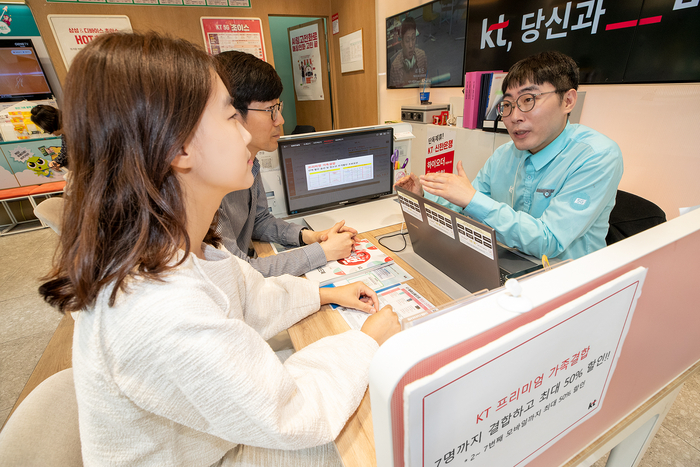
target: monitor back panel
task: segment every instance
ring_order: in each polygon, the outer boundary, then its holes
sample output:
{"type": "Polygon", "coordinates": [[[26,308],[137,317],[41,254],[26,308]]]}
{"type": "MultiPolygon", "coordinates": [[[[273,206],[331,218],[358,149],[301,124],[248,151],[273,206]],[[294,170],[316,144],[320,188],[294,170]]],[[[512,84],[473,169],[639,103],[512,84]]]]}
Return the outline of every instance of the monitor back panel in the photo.
{"type": "Polygon", "coordinates": [[[399,198],[413,249],[419,255],[469,291],[474,292],[484,289],[493,289],[501,286],[495,235],[493,229],[468,218],[440,205],[401,188],[397,188],[399,198]]]}

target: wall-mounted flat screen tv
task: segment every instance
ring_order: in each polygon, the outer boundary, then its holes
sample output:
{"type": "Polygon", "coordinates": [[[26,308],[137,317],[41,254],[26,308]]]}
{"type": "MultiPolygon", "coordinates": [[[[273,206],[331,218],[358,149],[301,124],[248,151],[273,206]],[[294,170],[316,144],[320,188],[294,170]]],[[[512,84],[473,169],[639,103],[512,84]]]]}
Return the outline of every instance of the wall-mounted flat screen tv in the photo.
{"type": "Polygon", "coordinates": [[[467,18],[467,0],[437,0],[413,9],[386,18],[387,58],[387,85],[389,89],[420,87],[422,79],[428,78],[432,87],[462,87],[464,83],[465,42],[467,18]]]}
{"type": "Polygon", "coordinates": [[[11,102],[16,101],[48,99],[52,98],[53,94],[32,42],[31,39],[1,39],[0,44],[0,102],[11,102]]]}

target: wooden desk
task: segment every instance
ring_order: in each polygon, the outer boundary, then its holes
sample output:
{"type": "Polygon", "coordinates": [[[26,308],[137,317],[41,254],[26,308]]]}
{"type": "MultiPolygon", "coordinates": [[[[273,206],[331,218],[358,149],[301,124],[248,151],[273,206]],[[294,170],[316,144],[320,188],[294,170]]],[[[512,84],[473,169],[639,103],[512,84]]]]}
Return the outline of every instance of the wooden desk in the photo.
{"type": "MultiPolygon", "coordinates": [[[[367,390],[357,410],[350,418],[335,442],[346,467],[365,467],[376,466],[374,439],[369,391],[367,390]]],[[[332,309],[328,306],[323,306],[321,310],[300,321],[288,330],[296,351],[326,336],[339,334],[348,331],[350,327],[336,310],[332,309]]],[[[380,249],[394,258],[395,262],[409,273],[414,278],[406,283],[435,305],[441,305],[453,301],[450,297],[440,290],[404,261],[379,244],[377,237],[396,231],[400,228],[400,224],[395,225],[365,233],[359,236],[367,239],[380,249]]],[[[269,245],[254,241],[254,247],[259,256],[268,256],[275,253],[269,245]]]]}

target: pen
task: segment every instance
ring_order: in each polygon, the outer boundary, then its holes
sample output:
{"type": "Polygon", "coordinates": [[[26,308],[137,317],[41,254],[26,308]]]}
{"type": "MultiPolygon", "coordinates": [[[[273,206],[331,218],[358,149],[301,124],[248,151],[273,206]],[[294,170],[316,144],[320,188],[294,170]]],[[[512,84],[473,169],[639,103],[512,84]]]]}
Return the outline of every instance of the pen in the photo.
{"type": "Polygon", "coordinates": [[[542,258],[542,264],[545,270],[546,271],[551,269],[551,268],[550,264],[546,255],[543,255],[542,258]]]}

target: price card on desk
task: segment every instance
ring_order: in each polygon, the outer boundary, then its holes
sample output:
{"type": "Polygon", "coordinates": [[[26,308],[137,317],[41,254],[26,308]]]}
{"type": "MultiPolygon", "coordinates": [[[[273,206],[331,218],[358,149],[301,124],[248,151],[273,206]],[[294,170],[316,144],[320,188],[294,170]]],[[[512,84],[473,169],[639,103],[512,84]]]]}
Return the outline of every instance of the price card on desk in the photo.
{"type": "MultiPolygon", "coordinates": [[[[433,309],[433,305],[410,286],[403,284],[399,284],[383,289],[377,291],[380,309],[387,305],[391,305],[394,312],[398,314],[399,321],[407,317],[433,309]]],[[[345,320],[353,330],[359,330],[370,315],[361,311],[340,306],[336,308],[345,320]]]]}

